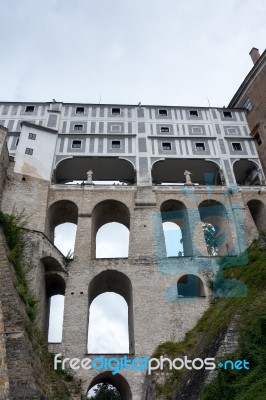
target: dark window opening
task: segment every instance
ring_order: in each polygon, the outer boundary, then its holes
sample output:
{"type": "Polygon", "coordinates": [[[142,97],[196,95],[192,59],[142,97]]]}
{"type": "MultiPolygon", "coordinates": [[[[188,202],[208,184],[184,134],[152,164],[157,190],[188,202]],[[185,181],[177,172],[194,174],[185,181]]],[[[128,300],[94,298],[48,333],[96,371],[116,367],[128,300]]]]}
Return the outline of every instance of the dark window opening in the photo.
{"type": "Polygon", "coordinates": [[[83,125],[81,124],[75,124],[74,126],[74,130],[82,130],[83,129],[83,125]]]}
{"type": "Polygon", "coordinates": [[[32,140],[36,140],[36,134],[32,133],[29,133],[29,134],[28,138],[32,140]]]}
{"type": "Polygon", "coordinates": [[[81,148],[81,141],[79,140],[73,140],[72,143],[72,148],[81,148]]]}
{"type": "Polygon", "coordinates": [[[18,146],[19,142],[19,137],[16,141],[16,146],[18,146]]]}
{"type": "Polygon", "coordinates": [[[120,115],[121,111],[120,108],[112,108],[112,115],[120,115]]]}
{"type": "Polygon", "coordinates": [[[159,116],[167,116],[168,114],[167,110],[165,109],[159,109],[159,116]]]}
{"type": "Polygon", "coordinates": [[[256,142],[259,146],[262,144],[262,141],[260,136],[259,133],[256,133],[254,136],[254,138],[256,142]]]}
{"type": "Polygon", "coordinates": [[[84,114],[84,109],[85,111],[84,107],[76,107],[76,114],[84,114]]]}
{"type": "Polygon", "coordinates": [[[26,106],[25,112],[34,112],[34,108],[36,107],[32,106],[26,106]]]}
{"type": "Polygon", "coordinates": [[[161,133],[169,133],[170,129],[169,131],[169,127],[161,127],[160,129],[161,133]]]}
{"type": "Polygon", "coordinates": [[[121,144],[120,140],[113,140],[112,143],[112,148],[119,148],[120,150],[121,145],[119,144],[121,144]]]}
{"type": "Polygon", "coordinates": [[[205,151],[205,144],[203,143],[196,143],[195,146],[196,146],[196,150],[199,151],[205,151]]]}
{"type": "Polygon", "coordinates": [[[25,153],[25,154],[32,155],[33,153],[33,149],[29,148],[26,148],[25,153]]]}
{"type": "Polygon", "coordinates": [[[240,143],[232,143],[233,150],[236,151],[242,151],[242,148],[240,143]]]}
{"type": "Polygon", "coordinates": [[[223,114],[224,117],[227,118],[232,118],[232,113],[229,111],[224,111],[223,114]]]}
{"type": "Polygon", "coordinates": [[[171,143],[167,142],[163,142],[165,143],[162,143],[162,146],[163,150],[171,150],[171,143]]]}
{"type": "Polygon", "coordinates": [[[198,111],[194,110],[190,110],[189,112],[190,116],[197,117],[198,117],[198,111]]]}

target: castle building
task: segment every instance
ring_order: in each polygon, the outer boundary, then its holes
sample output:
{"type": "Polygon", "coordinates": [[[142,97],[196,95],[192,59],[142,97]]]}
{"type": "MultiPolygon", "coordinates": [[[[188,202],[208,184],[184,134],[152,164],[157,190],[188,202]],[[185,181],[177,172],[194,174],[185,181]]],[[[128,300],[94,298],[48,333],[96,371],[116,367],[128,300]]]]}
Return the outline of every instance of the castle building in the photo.
{"type": "Polygon", "coordinates": [[[257,150],[265,173],[266,170],[266,52],[265,50],[261,56],[258,49],[253,47],[250,54],[254,65],[245,78],[235,94],[229,104],[229,108],[243,108],[246,112],[246,116],[250,131],[251,136],[255,139],[257,150]]]}
{"type": "MultiPolygon", "coordinates": [[[[219,258],[226,256],[235,258],[244,252],[255,236],[266,229],[266,196],[265,177],[258,154],[255,140],[250,134],[244,108],[174,107],[170,106],[84,104],[54,102],[46,103],[0,102],[1,210],[6,213],[24,210],[28,217],[27,246],[27,258],[31,265],[28,278],[30,286],[39,300],[38,326],[47,335],[51,297],[58,294],[65,295],[65,304],[62,343],[49,343],[50,350],[70,358],[96,357],[88,352],[88,330],[90,326],[90,306],[95,298],[104,292],[115,292],[124,298],[128,307],[129,358],[150,356],[161,342],[182,340],[208,307],[211,296],[210,282],[219,268],[219,258]],[[130,231],[128,258],[96,258],[96,236],[100,228],[109,222],[119,222],[130,231]],[[54,227],[69,221],[77,225],[74,259],[66,267],[63,256],[54,245],[54,227]],[[168,257],[163,226],[164,222],[172,222],[180,228],[183,246],[182,254],[168,257]],[[217,248],[215,254],[208,249],[203,224],[212,225],[217,239],[217,248]]],[[[113,383],[121,393],[123,400],[147,400],[146,371],[122,370],[114,376],[110,371],[85,370],[79,369],[75,373],[82,381],[84,394],[97,383],[105,381],[113,383]]],[[[9,371],[10,399],[17,381],[18,370],[24,366],[23,378],[27,384],[27,374],[35,375],[20,357],[9,371]]],[[[24,338],[16,334],[19,326],[15,324],[6,337],[7,360],[11,360],[15,344],[24,338]]],[[[0,305],[7,307],[11,297],[1,292],[0,305]]],[[[3,312],[3,324],[13,319],[3,312]]],[[[125,355],[103,354],[108,358],[125,355]]]]}

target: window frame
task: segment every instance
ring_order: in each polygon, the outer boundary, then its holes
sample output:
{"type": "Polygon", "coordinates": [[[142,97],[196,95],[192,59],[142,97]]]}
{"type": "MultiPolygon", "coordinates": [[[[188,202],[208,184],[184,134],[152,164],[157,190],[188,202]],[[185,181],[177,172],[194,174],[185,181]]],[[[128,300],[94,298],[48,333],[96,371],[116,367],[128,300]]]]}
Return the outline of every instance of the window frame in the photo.
{"type": "Polygon", "coordinates": [[[28,139],[31,140],[36,140],[36,134],[34,133],[29,132],[28,139]]]}
{"type": "Polygon", "coordinates": [[[111,143],[111,149],[121,149],[121,140],[119,140],[115,139],[117,140],[112,140],[111,143]],[[117,142],[117,144],[114,144],[114,142],[117,142]],[[119,142],[119,146],[118,144],[119,142]]]}
{"type": "Polygon", "coordinates": [[[231,143],[233,151],[243,151],[243,150],[242,146],[240,142],[233,142],[231,143]],[[236,149],[235,150],[234,145],[239,145],[240,147],[240,149],[236,149]]]}
{"type": "Polygon", "coordinates": [[[230,111],[223,111],[223,117],[226,118],[233,118],[232,112],[230,111]]]}
{"type": "Polygon", "coordinates": [[[167,117],[168,115],[168,110],[166,109],[158,109],[158,115],[161,117],[167,117]]]}
{"type": "Polygon", "coordinates": [[[71,148],[74,149],[80,148],[81,150],[82,146],[82,141],[78,139],[77,141],[77,139],[73,139],[72,141],[71,148]],[[76,144],[78,143],[81,145],[79,146],[74,146],[74,142],[76,142],[76,144]]]}
{"type": "Polygon", "coordinates": [[[73,126],[73,130],[76,131],[82,131],[84,128],[84,124],[74,124],[73,126]],[[74,128],[78,126],[82,127],[80,128],[76,128],[78,129],[74,128]]]}
{"type": "Polygon", "coordinates": [[[190,117],[194,117],[198,118],[199,116],[198,110],[189,110],[189,113],[190,117]]]}
{"type": "Polygon", "coordinates": [[[162,142],[162,150],[165,151],[171,151],[172,149],[172,143],[170,142],[162,142]],[[171,148],[164,148],[165,146],[169,146],[171,148]]]}
{"type": "Polygon", "coordinates": [[[170,133],[170,128],[166,126],[161,126],[160,129],[160,133],[170,133]]]}
{"type": "Polygon", "coordinates": [[[195,142],[195,147],[196,151],[206,151],[206,147],[204,142],[195,142]],[[201,148],[198,147],[203,147],[203,149],[201,148]]]}
{"type": "Polygon", "coordinates": [[[115,116],[120,115],[121,115],[121,108],[119,107],[112,107],[111,110],[111,114],[115,116]],[[114,110],[118,110],[119,111],[114,111],[114,110]]]}
{"type": "Polygon", "coordinates": [[[33,149],[31,148],[26,147],[25,152],[25,154],[32,156],[33,154],[33,149]]]}
{"type": "Polygon", "coordinates": [[[77,109],[76,110],[75,113],[79,115],[83,115],[85,112],[85,107],[79,106],[75,108],[77,109]],[[80,112],[82,111],[78,111],[78,109],[82,109],[84,111],[80,112]]]}
{"type": "Polygon", "coordinates": [[[25,108],[25,112],[27,113],[31,113],[35,111],[35,106],[33,105],[27,105],[25,108]],[[31,110],[29,110],[30,107],[31,110]]]}

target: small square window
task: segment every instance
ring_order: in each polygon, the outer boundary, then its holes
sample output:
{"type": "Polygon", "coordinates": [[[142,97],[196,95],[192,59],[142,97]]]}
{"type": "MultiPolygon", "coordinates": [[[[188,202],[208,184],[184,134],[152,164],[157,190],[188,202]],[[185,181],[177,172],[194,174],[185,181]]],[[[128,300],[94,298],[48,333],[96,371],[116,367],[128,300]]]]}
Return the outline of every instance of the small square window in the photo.
{"type": "Polygon", "coordinates": [[[25,111],[26,112],[31,113],[29,112],[34,112],[34,108],[36,107],[33,106],[26,106],[25,111]]]}
{"type": "Polygon", "coordinates": [[[81,141],[79,140],[73,140],[72,143],[72,148],[81,148],[81,141]]]}
{"type": "Polygon", "coordinates": [[[36,134],[32,133],[29,133],[28,138],[32,140],[36,140],[36,134]]]}
{"type": "Polygon", "coordinates": [[[76,114],[84,114],[85,108],[83,107],[76,107],[76,114]]]}
{"type": "Polygon", "coordinates": [[[121,113],[121,109],[116,107],[115,107],[113,108],[112,109],[112,115],[120,115],[121,113]]]}
{"type": "Polygon", "coordinates": [[[262,140],[258,132],[254,135],[254,140],[255,138],[256,142],[258,145],[259,147],[262,143],[262,140]]]}
{"type": "Polygon", "coordinates": [[[198,111],[196,110],[190,110],[189,112],[190,116],[194,117],[198,117],[198,111]]]}
{"type": "Polygon", "coordinates": [[[245,103],[244,106],[247,111],[251,111],[253,107],[252,103],[250,99],[251,98],[248,98],[245,103]]]}
{"type": "Polygon", "coordinates": [[[229,111],[223,111],[223,116],[226,118],[232,118],[232,113],[229,111]]]}
{"type": "Polygon", "coordinates": [[[195,144],[196,150],[197,151],[205,151],[205,144],[203,143],[197,143],[195,144]]]}
{"type": "Polygon", "coordinates": [[[171,147],[171,143],[167,142],[163,142],[162,145],[162,149],[165,150],[171,150],[172,146],[171,147]]]}
{"type": "Polygon", "coordinates": [[[112,146],[111,146],[113,149],[116,148],[120,149],[121,145],[121,144],[120,140],[113,140],[112,142],[112,146]]]}
{"type": "Polygon", "coordinates": [[[163,133],[169,133],[170,130],[169,127],[163,126],[164,127],[160,127],[160,132],[163,133]]]}
{"type": "Polygon", "coordinates": [[[31,148],[26,148],[25,153],[25,154],[32,155],[33,153],[33,149],[31,148]]]}
{"type": "Polygon", "coordinates": [[[165,109],[159,109],[159,116],[167,116],[168,114],[167,110],[165,109]]]}
{"type": "Polygon", "coordinates": [[[82,130],[83,128],[83,124],[75,124],[74,126],[74,130],[82,130]]]}
{"type": "Polygon", "coordinates": [[[242,147],[240,143],[232,143],[233,150],[236,151],[242,151],[242,147]]]}

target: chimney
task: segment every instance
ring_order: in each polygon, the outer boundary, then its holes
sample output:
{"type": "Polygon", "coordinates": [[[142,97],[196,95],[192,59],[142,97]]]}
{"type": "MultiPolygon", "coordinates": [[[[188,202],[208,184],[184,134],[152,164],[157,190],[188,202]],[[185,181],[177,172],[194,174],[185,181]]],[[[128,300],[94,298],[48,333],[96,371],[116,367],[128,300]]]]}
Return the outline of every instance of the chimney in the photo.
{"type": "Polygon", "coordinates": [[[257,48],[253,47],[250,52],[251,53],[249,53],[252,59],[254,66],[258,60],[259,60],[260,56],[259,50],[257,48]]]}

